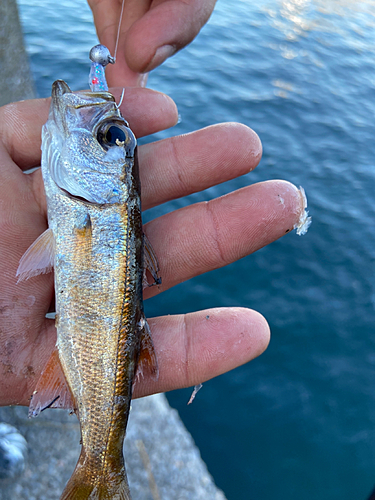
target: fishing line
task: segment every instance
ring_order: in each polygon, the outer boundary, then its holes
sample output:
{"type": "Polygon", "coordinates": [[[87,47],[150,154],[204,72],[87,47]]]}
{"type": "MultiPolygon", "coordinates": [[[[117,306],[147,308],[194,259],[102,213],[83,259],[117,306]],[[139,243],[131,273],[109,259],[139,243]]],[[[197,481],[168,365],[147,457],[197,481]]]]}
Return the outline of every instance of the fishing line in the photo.
{"type": "Polygon", "coordinates": [[[123,101],[124,96],[125,92],[125,87],[124,89],[123,87],[122,92],[119,104],[116,104],[115,102],[116,107],[118,108],[116,109],[119,109],[123,101]]]}
{"type": "Polygon", "coordinates": [[[118,28],[117,33],[116,43],[115,47],[114,56],[113,55],[115,62],[117,53],[119,39],[120,33],[121,24],[123,15],[125,0],[122,0],[122,4],[121,11],[120,15],[118,28]]]}

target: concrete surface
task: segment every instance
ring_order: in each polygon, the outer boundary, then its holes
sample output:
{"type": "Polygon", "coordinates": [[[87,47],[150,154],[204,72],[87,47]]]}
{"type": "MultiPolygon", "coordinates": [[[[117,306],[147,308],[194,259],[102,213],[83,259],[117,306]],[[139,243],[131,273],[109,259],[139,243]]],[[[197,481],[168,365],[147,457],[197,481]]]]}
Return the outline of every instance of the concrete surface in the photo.
{"type": "MultiPolygon", "coordinates": [[[[176,410],[170,408],[164,395],[159,394],[133,401],[124,450],[131,493],[134,500],[225,500],[223,493],[216,487],[203,462],[191,436],[183,425],[176,410]]],[[[17,481],[4,484],[0,482],[0,500],[58,500],[62,491],[74,468],[79,455],[80,446],[79,442],[80,436],[78,419],[64,410],[49,409],[35,419],[27,419],[27,408],[17,407],[0,408],[0,420],[15,425],[28,442],[28,458],[25,472],[17,481]]]]}
{"type": "Polygon", "coordinates": [[[32,79],[30,73],[28,60],[24,46],[23,36],[19,20],[17,5],[15,0],[0,0],[0,106],[15,101],[31,98],[35,96],[35,91],[32,79]]]}
{"type": "MultiPolygon", "coordinates": [[[[225,500],[223,493],[216,487],[203,462],[191,436],[184,427],[176,411],[170,408],[164,395],[157,395],[133,401],[125,446],[125,456],[131,492],[134,500],[225,500]]],[[[27,408],[17,407],[0,408],[0,422],[6,422],[16,427],[26,439],[28,444],[28,454],[25,472],[16,480],[0,481],[0,500],[58,500],[75,466],[80,450],[79,442],[80,438],[79,425],[76,417],[63,410],[48,410],[35,419],[27,419],[27,408]]],[[[0,106],[10,102],[34,97],[34,89],[24,48],[22,34],[15,0],[0,0],[0,106]]]]}

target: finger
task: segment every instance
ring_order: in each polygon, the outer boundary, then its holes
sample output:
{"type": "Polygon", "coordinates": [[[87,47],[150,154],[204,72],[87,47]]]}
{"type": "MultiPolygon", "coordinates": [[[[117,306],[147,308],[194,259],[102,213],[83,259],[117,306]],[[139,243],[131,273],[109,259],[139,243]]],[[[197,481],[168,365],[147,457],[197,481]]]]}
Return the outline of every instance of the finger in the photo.
{"type": "Polygon", "coordinates": [[[50,99],[45,99],[29,100],[12,103],[0,108],[0,136],[5,148],[12,160],[16,163],[23,169],[28,169],[40,165],[41,129],[48,117],[48,112],[50,104],[50,99]]]}
{"type": "Polygon", "coordinates": [[[189,0],[185,1],[176,0],[172,1],[165,1],[153,2],[150,10],[131,26],[122,45],[127,66],[134,71],[142,73],[152,70],[177,51],[192,41],[209,18],[215,5],[215,0],[189,0]]]}
{"type": "MultiPolygon", "coordinates": [[[[87,0],[92,11],[99,40],[114,54],[117,36],[120,20],[123,0],[87,0]]],[[[124,0],[124,6],[120,29],[120,36],[127,32],[130,27],[148,11],[152,0],[124,0]]]]}
{"type": "Polygon", "coordinates": [[[305,200],[303,194],[293,185],[285,181],[275,180],[251,185],[219,198],[189,206],[167,214],[146,224],[145,230],[159,260],[162,287],[151,287],[145,290],[145,296],[148,297],[198,275],[226,265],[254,252],[282,236],[294,228],[305,216],[305,200]]]}
{"type": "MultiPolygon", "coordinates": [[[[0,135],[6,149],[13,160],[21,169],[25,170],[40,165],[41,128],[47,120],[50,103],[50,99],[38,99],[12,103],[0,109],[0,135]]],[[[129,123],[137,137],[151,134],[174,125],[178,118],[177,109],[172,99],[164,94],[149,89],[127,88],[121,108],[122,113],[129,123]]],[[[111,89],[118,103],[122,93],[122,89],[111,89]]]]}
{"type": "MultiPolygon", "coordinates": [[[[206,22],[211,14],[215,4],[215,0],[189,0],[182,2],[178,0],[166,1],[130,0],[125,3],[123,18],[121,23],[118,50],[116,56],[116,65],[107,67],[107,78],[110,86],[123,85],[135,86],[145,84],[144,78],[138,73],[145,73],[158,66],[167,58],[192,41],[206,22]]],[[[89,0],[89,4],[93,12],[95,24],[100,42],[113,51],[116,43],[117,31],[120,19],[121,3],[114,0],[89,0]]]]}
{"type": "Polygon", "coordinates": [[[266,348],[269,342],[269,328],[265,319],[258,313],[252,310],[241,308],[218,308],[182,315],[161,317],[149,319],[159,367],[159,377],[157,381],[147,377],[138,379],[135,385],[134,396],[139,397],[155,393],[196,385],[228,371],[249,361],[260,355],[266,348]]]}
{"type": "MultiPolygon", "coordinates": [[[[270,333],[267,322],[258,312],[244,308],[217,308],[181,315],[153,318],[148,320],[151,329],[159,367],[159,376],[156,381],[148,377],[137,379],[134,389],[134,397],[140,397],[151,394],[196,385],[228,371],[249,361],[260,355],[268,346],[270,333]]],[[[23,365],[33,368],[20,374],[18,383],[14,385],[14,373],[4,378],[4,387],[1,396],[0,405],[18,404],[28,406],[31,395],[56,342],[56,332],[53,320],[46,320],[40,335],[36,338],[37,342],[21,353],[17,360],[18,367],[23,365]]],[[[16,362],[10,358],[10,365],[16,366],[16,362]]]]}
{"type": "MultiPolygon", "coordinates": [[[[106,74],[110,86],[122,85],[131,86],[142,86],[143,76],[129,68],[124,57],[124,50],[126,34],[131,26],[147,12],[150,7],[151,0],[126,0],[124,7],[120,30],[120,35],[118,43],[118,50],[116,56],[116,64],[114,68],[111,64],[107,69],[106,74]]],[[[93,13],[94,20],[98,37],[101,43],[107,46],[111,53],[115,56],[115,51],[117,35],[121,14],[122,1],[114,0],[88,0],[88,3],[93,13]]]]}
{"type": "Polygon", "coordinates": [[[142,146],[139,151],[139,160],[141,168],[142,194],[142,201],[144,209],[202,190],[247,173],[254,169],[261,159],[262,149],[260,139],[254,131],[244,125],[236,123],[225,123],[211,126],[198,131],[142,146]]]}

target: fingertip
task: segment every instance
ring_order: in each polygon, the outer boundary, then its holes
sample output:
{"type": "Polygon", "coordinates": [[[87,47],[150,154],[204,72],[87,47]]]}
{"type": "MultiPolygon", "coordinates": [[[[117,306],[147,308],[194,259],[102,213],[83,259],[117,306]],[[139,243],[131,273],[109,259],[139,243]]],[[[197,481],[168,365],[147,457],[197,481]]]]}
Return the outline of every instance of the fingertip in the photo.
{"type": "Polygon", "coordinates": [[[295,228],[298,235],[304,235],[307,231],[311,223],[311,217],[309,217],[307,207],[307,198],[304,190],[301,186],[299,188],[290,182],[283,180],[278,180],[274,181],[267,181],[270,183],[275,183],[275,188],[277,191],[278,202],[282,207],[282,214],[285,214],[286,221],[288,222],[288,227],[285,232],[288,232],[295,228]]]}
{"type": "Polygon", "coordinates": [[[235,153],[242,155],[244,161],[249,167],[248,171],[253,171],[259,163],[261,159],[263,151],[261,140],[256,132],[245,124],[234,122],[231,122],[223,124],[226,128],[234,147],[232,148],[235,153]]]}
{"type": "Polygon", "coordinates": [[[134,71],[141,73],[149,71],[159,65],[169,57],[192,41],[209,18],[215,5],[215,0],[206,0],[205,2],[197,1],[182,2],[178,1],[159,2],[137,21],[133,24],[127,33],[124,44],[125,55],[128,66],[134,71]]]}
{"type": "Polygon", "coordinates": [[[160,47],[156,50],[154,55],[151,60],[146,66],[144,69],[145,72],[148,72],[154,69],[160,65],[167,59],[173,55],[174,55],[177,50],[176,46],[169,44],[167,44],[161,47],[160,47]]]}
{"type": "Polygon", "coordinates": [[[193,330],[200,333],[189,345],[196,354],[197,359],[203,357],[206,364],[218,374],[222,373],[248,362],[262,354],[266,349],[270,340],[270,330],[266,319],[258,312],[248,308],[240,307],[230,307],[226,308],[217,308],[201,311],[187,315],[186,323],[193,321],[193,330]],[[195,344],[195,350],[191,347],[195,344]]]}
{"type": "Polygon", "coordinates": [[[254,358],[260,355],[267,349],[270,342],[271,333],[270,332],[270,328],[268,323],[264,316],[258,312],[253,310],[248,310],[251,311],[252,321],[252,331],[257,331],[257,337],[256,348],[257,348],[254,352],[254,358]]]}
{"type": "Polygon", "coordinates": [[[250,308],[238,307],[218,309],[218,314],[225,317],[226,326],[228,331],[232,331],[234,339],[233,344],[236,350],[241,352],[242,364],[247,362],[261,355],[268,347],[270,340],[270,329],[267,321],[262,314],[250,308]]]}

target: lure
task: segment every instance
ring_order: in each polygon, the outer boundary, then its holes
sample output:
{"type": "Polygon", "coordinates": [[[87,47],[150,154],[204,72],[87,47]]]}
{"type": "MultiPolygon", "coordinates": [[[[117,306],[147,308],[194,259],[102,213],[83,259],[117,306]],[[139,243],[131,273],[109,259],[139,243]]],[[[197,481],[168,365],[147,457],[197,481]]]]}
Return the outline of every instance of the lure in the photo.
{"type": "Polygon", "coordinates": [[[115,62],[115,58],[111,56],[110,52],[106,46],[100,44],[95,46],[91,49],[89,57],[92,62],[89,77],[89,82],[90,88],[92,92],[101,92],[108,91],[108,86],[106,81],[105,72],[105,68],[109,63],[114,64],[115,62]]]}

